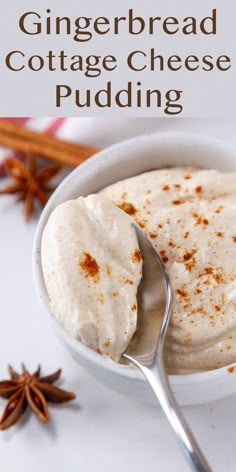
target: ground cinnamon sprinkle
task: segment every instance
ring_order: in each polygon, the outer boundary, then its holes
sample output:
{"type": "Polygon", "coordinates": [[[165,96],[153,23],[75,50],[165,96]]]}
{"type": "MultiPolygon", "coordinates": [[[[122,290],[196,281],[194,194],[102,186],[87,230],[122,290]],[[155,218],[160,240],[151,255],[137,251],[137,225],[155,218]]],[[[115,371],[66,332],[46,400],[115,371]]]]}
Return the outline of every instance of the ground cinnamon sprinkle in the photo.
{"type": "Polygon", "coordinates": [[[86,275],[86,277],[90,277],[94,279],[94,282],[98,282],[100,278],[99,274],[100,270],[100,267],[95,259],[88,253],[84,253],[84,258],[79,264],[81,268],[85,271],[86,275]]]}
{"type": "Polygon", "coordinates": [[[145,224],[141,221],[137,221],[138,225],[143,229],[145,228],[145,224]]]}
{"type": "Polygon", "coordinates": [[[224,233],[222,232],[218,232],[216,233],[218,237],[224,237],[224,233]]]}
{"type": "Polygon", "coordinates": [[[236,243],[236,236],[232,236],[233,242],[236,243]]]}
{"type": "Polygon", "coordinates": [[[153,233],[149,233],[150,238],[151,238],[153,239],[157,237],[157,234],[153,233]]]}
{"type": "Polygon", "coordinates": [[[186,298],[188,297],[188,293],[182,290],[178,289],[176,290],[177,294],[179,294],[181,297],[186,298]]]}
{"type": "Polygon", "coordinates": [[[181,185],[179,184],[174,184],[174,188],[179,189],[181,189],[181,185]]]}
{"type": "Polygon", "coordinates": [[[124,211],[128,214],[132,216],[133,215],[137,212],[137,210],[132,203],[125,202],[121,202],[123,203],[117,204],[118,208],[122,209],[124,211]]]}
{"type": "Polygon", "coordinates": [[[188,270],[189,272],[193,272],[192,271],[196,266],[196,261],[194,257],[193,257],[187,262],[186,262],[185,266],[186,270],[188,270]]]}
{"type": "Polygon", "coordinates": [[[205,280],[203,283],[204,285],[208,285],[209,286],[210,285],[210,281],[209,280],[205,280]]]}
{"type": "Polygon", "coordinates": [[[200,193],[199,194],[203,192],[203,190],[202,186],[197,186],[195,189],[196,193],[200,193]]]}
{"type": "Polygon", "coordinates": [[[221,205],[220,206],[216,208],[215,213],[219,214],[222,210],[224,207],[225,206],[221,205]]]}
{"type": "Polygon", "coordinates": [[[202,218],[200,217],[198,217],[194,226],[196,227],[197,226],[201,224],[202,222],[202,218]]]}
{"type": "Polygon", "coordinates": [[[136,219],[136,223],[143,229],[144,229],[147,222],[148,221],[144,218],[140,219],[136,219]]]}
{"type": "Polygon", "coordinates": [[[193,258],[193,257],[196,253],[196,250],[192,250],[191,252],[186,252],[183,257],[185,262],[186,262],[193,258]]]}
{"type": "Polygon", "coordinates": [[[171,202],[175,205],[180,205],[181,203],[181,201],[177,200],[175,200],[171,202]]]}
{"type": "Polygon", "coordinates": [[[167,263],[169,259],[168,258],[166,255],[166,251],[165,250],[161,250],[163,251],[160,251],[160,254],[162,259],[164,263],[167,263]]]}
{"type": "Polygon", "coordinates": [[[185,231],[184,238],[185,239],[187,239],[188,238],[190,233],[189,232],[188,230],[186,233],[185,231]]]}
{"type": "Polygon", "coordinates": [[[131,308],[132,311],[135,311],[137,309],[137,305],[135,304],[133,304],[131,308]]]}
{"type": "Polygon", "coordinates": [[[192,178],[192,176],[190,175],[186,175],[185,174],[184,179],[188,180],[192,178]]]}
{"type": "Polygon", "coordinates": [[[202,307],[198,307],[200,308],[196,309],[196,312],[199,313],[206,315],[207,314],[204,308],[202,307]]]}
{"type": "Polygon", "coordinates": [[[125,284],[133,285],[134,284],[132,280],[130,279],[126,279],[125,282],[125,284]]]}
{"type": "Polygon", "coordinates": [[[132,261],[135,263],[139,263],[141,260],[141,253],[139,249],[136,249],[132,255],[132,261]]]}
{"type": "Polygon", "coordinates": [[[206,225],[210,224],[209,223],[209,220],[205,218],[201,218],[203,217],[195,213],[192,214],[192,215],[196,220],[195,227],[201,224],[206,225]]]}
{"type": "Polygon", "coordinates": [[[168,258],[167,256],[163,256],[162,259],[164,263],[167,263],[169,259],[168,258]]]}
{"type": "Polygon", "coordinates": [[[170,189],[171,188],[167,185],[164,185],[162,188],[163,191],[169,191],[170,189]]]}
{"type": "Polygon", "coordinates": [[[222,276],[220,273],[216,273],[214,274],[213,275],[214,280],[219,284],[222,283],[226,282],[224,280],[223,274],[222,276]]]}
{"type": "MultiPolygon", "coordinates": [[[[218,271],[215,270],[211,267],[206,267],[203,273],[199,274],[198,278],[200,278],[205,275],[212,275],[212,278],[219,284],[223,284],[226,282],[225,275],[226,274],[222,273],[221,274],[222,268],[218,268],[218,271]]],[[[210,285],[210,281],[208,280],[207,280],[203,283],[206,285],[210,285]]]]}

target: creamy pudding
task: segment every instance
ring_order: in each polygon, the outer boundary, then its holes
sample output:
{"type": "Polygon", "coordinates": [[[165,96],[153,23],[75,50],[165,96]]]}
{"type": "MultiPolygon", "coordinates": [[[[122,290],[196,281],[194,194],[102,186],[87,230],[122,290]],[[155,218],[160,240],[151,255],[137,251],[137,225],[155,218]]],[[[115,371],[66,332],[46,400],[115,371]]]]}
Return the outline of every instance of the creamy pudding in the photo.
{"type": "Polygon", "coordinates": [[[131,340],[136,328],[137,316],[137,289],[141,278],[142,262],[135,233],[130,224],[133,219],[147,233],[166,265],[170,278],[173,291],[173,306],[171,322],[168,330],[165,347],[165,360],[168,372],[176,374],[189,373],[214,369],[236,361],[236,186],[236,173],[223,173],[213,170],[200,170],[193,168],[173,168],[151,171],[116,183],[102,190],[99,194],[63,203],[51,215],[44,231],[42,242],[42,268],[53,314],[65,327],[70,334],[99,352],[117,361],[131,340]]]}
{"type": "Polygon", "coordinates": [[[149,236],[165,263],[170,277],[173,291],[173,306],[171,323],[168,330],[165,347],[165,360],[169,373],[188,373],[213,369],[233,363],[236,359],[236,173],[224,174],[214,170],[199,170],[191,168],[171,168],[148,172],[138,176],[121,181],[104,189],[101,193],[129,214],[149,236]]]}

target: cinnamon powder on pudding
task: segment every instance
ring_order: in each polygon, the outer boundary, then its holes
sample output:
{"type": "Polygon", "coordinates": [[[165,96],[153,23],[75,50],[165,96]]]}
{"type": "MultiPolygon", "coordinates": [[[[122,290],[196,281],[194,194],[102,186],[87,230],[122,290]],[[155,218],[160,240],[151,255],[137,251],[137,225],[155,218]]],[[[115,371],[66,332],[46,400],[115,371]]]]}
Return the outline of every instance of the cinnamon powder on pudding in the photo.
{"type": "Polygon", "coordinates": [[[99,275],[100,267],[97,262],[95,258],[94,258],[88,253],[84,253],[84,258],[79,264],[82,269],[86,272],[86,276],[89,277],[93,278],[94,282],[98,282],[100,278],[99,275]]]}

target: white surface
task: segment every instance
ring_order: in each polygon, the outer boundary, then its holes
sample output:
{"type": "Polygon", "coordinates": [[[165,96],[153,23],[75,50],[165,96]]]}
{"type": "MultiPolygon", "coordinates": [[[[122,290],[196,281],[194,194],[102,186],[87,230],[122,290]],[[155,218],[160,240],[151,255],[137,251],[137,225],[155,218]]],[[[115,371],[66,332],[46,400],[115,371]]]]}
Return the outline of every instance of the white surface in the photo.
{"type": "MultiPolygon", "coordinates": [[[[15,205],[14,197],[0,197],[0,241],[1,245],[0,284],[0,379],[7,378],[6,365],[11,362],[17,370],[23,360],[30,369],[34,369],[39,361],[42,365],[46,375],[59,367],[63,368],[61,385],[77,392],[77,401],[64,406],[50,406],[51,422],[47,425],[41,425],[33,415],[25,415],[17,426],[0,434],[0,472],[49,472],[52,468],[58,472],[80,470],[84,472],[101,471],[118,472],[125,470],[140,472],[147,469],[168,472],[184,472],[188,470],[162,412],[157,408],[139,403],[111,392],[97,383],[78,367],[56,337],[38,301],[34,287],[31,268],[31,249],[36,221],[27,225],[23,222],[21,205],[15,205]]],[[[223,471],[232,472],[236,470],[235,435],[236,397],[203,406],[185,408],[186,416],[214,471],[223,471]]],[[[185,130],[223,138],[236,143],[236,121],[178,120],[157,120],[153,121],[140,119],[130,121],[112,120],[92,123],[96,128],[96,139],[98,144],[104,145],[111,142],[115,134],[119,139],[150,130],[185,130]],[[104,129],[108,132],[107,142],[104,129]],[[101,128],[101,138],[97,129],[101,128]]],[[[0,408],[4,408],[5,400],[0,400],[0,408]]],[[[82,126],[82,120],[78,118],[78,126],[82,126]]]]}

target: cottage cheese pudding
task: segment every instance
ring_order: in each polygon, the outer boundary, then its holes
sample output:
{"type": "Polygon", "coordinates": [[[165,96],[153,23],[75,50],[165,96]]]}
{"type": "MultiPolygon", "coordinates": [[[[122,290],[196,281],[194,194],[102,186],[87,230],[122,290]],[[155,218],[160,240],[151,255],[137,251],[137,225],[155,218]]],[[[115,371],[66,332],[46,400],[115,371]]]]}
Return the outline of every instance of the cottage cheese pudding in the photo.
{"type": "Polygon", "coordinates": [[[188,373],[213,369],[236,361],[236,174],[224,174],[214,170],[200,170],[189,168],[172,168],[149,172],[117,183],[103,190],[102,194],[128,213],[146,232],[161,255],[169,274],[173,291],[173,305],[172,316],[165,345],[165,357],[168,373],[188,373]]]}
{"type": "Polygon", "coordinates": [[[42,241],[42,263],[45,281],[53,313],[73,336],[117,362],[129,343],[136,329],[137,315],[137,304],[136,295],[142,272],[142,262],[135,233],[130,224],[133,218],[148,235],[167,266],[173,290],[173,310],[165,345],[165,362],[169,373],[188,373],[214,369],[236,361],[236,174],[224,174],[214,170],[200,170],[186,167],[156,170],[118,182],[102,190],[98,195],[67,202],[59,206],[52,214],[45,229],[42,241]]]}

